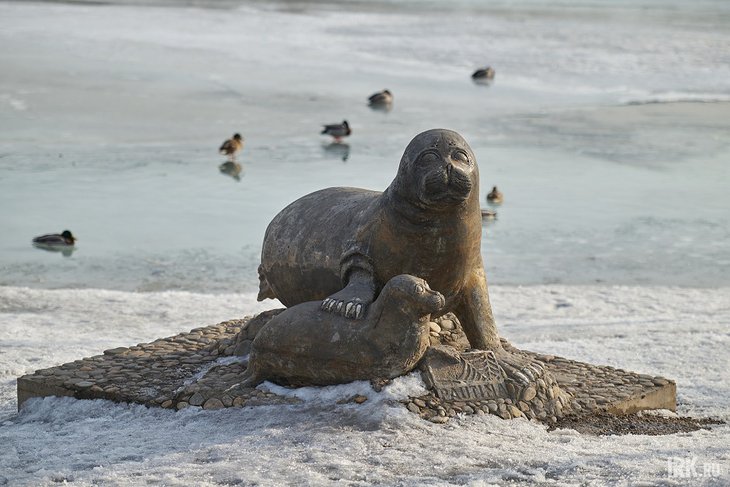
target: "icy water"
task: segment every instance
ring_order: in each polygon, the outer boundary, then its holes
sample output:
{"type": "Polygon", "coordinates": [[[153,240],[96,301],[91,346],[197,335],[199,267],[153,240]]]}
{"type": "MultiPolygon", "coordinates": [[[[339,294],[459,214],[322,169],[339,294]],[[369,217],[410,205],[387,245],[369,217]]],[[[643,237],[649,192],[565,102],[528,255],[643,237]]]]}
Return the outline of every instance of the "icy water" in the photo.
{"type": "Polygon", "coordinates": [[[548,433],[540,424],[481,417],[457,418],[444,427],[423,422],[388,401],[421,388],[416,378],[403,379],[381,395],[358,383],[321,391],[301,390],[301,408],[171,412],[97,401],[39,400],[16,413],[15,378],[36,370],[277,306],[255,301],[259,250],[266,224],[287,202],[326,186],[355,186],[381,190],[391,182],[405,145],[420,131],[440,126],[460,131],[473,147],[481,170],[481,200],[495,183],[506,195],[496,221],[484,226],[483,251],[499,333],[523,348],[675,378],[678,385],[679,413],[729,420],[730,262],[730,3],[723,1],[429,1],[327,2],[127,0],[120,2],[0,2],[0,446],[0,485],[141,485],[488,485],[509,483],[543,485],[727,485],[730,481],[730,427],[664,437],[588,437],[568,430],[548,433]],[[240,181],[219,172],[218,145],[236,131],[246,136],[240,181]],[[70,257],[33,248],[31,237],[68,228],[80,239],[70,257]],[[353,126],[353,135],[338,146],[319,134],[320,125],[345,119],[353,126]],[[385,87],[396,95],[391,112],[373,111],[364,104],[368,95],[385,87]],[[668,460],[694,460],[704,477],[671,475],[668,460]],[[470,72],[489,63],[498,73],[490,87],[472,84],[470,72]],[[363,407],[335,404],[356,392],[370,397],[363,407]]]}
{"type": "Polygon", "coordinates": [[[404,147],[417,132],[434,127],[454,128],[465,136],[478,155],[483,196],[496,183],[507,197],[495,224],[486,227],[483,252],[492,283],[652,284],[711,286],[730,285],[730,200],[728,168],[730,157],[730,8],[726,3],[620,4],[613,9],[597,3],[570,3],[554,8],[534,2],[489,7],[465,2],[448,9],[435,3],[286,3],[252,2],[214,9],[99,5],[0,3],[0,221],[0,284],[55,288],[82,287],[140,290],[184,289],[206,292],[247,291],[256,285],[255,267],[265,226],[275,213],[298,196],[326,186],[354,186],[383,190],[393,178],[404,147]],[[236,130],[246,137],[240,182],[218,172],[217,146],[236,130]],[[30,247],[31,237],[67,228],[80,238],[77,249],[69,259],[30,247]],[[354,132],[344,145],[333,145],[319,133],[320,124],[349,120],[354,132]],[[369,94],[387,87],[396,95],[392,112],[370,111],[364,102],[369,94]],[[487,63],[498,70],[493,86],[477,86],[469,80],[473,69],[487,63]]]}

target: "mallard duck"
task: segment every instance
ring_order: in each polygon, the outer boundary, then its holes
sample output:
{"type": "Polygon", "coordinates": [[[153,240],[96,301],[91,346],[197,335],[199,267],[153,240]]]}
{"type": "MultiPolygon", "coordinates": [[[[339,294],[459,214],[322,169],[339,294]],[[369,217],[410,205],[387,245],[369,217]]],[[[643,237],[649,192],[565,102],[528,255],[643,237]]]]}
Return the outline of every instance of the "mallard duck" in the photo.
{"type": "Polygon", "coordinates": [[[486,197],[487,202],[497,205],[502,203],[503,201],[503,195],[497,188],[497,186],[493,186],[492,190],[491,191],[486,197]]]}
{"type": "Polygon", "coordinates": [[[474,81],[488,81],[494,79],[495,75],[495,70],[490,66],[486,66],[488,67],[477,69],[471,76],[474,81]]]}
{"type": "Polygon", "coordinates": [[[41,246],[73,246],[77,239],[73,236],[71,232],[65,229],[61,234],[49,234],[36,237],[32,241],[34,245],[41,246]]]}
{"type": "Polygon", "coordinates": [[[368,98],[369,103],[371,106],[384,105],[390,105],[393,101],[393,95],[388,89],[384,89],[383,91],[375,93],[368,98]]]}
{"type": "Polygon", "coordinates": [[[225,141],[223,143],[219,149],[220,154],[228,156],[228,161],[234,162],[237,153],[240,152],[243,147],[243,143],[244,139],[240,134],[235,133],[232,138],[225,141]]]}
{"type": "Polygon", "coordinates": [[[347,121],[343,120],[342,124],[334,124],[324,125],[324,129],[322,130],[321,134],[331,135],[336,141],[341,141],[342,137],[349,136],[352,132],[347,121]]]}

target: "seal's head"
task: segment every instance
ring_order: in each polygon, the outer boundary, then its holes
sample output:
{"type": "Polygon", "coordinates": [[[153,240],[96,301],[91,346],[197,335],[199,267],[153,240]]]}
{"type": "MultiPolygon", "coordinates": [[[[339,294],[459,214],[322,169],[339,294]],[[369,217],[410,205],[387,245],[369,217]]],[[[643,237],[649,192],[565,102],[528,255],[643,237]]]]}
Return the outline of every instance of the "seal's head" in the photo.
{"type": "Polygon", "coordinates": [[[401,274],[390,279],[386,284],[380,294],[394,298],[400,303],[406,306],[420,315],[430,314],[438,311],[445,305],[445,297],[440,293],[431,289],[425,280],[408,274],[401,274]]]}
{"type": "Polygon", "coordinates": [[[474,154],[465,140],[456,132],[444,129],[432,129],[418,135],[409,143],[402,157],[397,175],[391,186],[392,190],[416,206],[428,209],[446,209],[463,203],[474,193],[478,194],[478,170],[474,154]]]}

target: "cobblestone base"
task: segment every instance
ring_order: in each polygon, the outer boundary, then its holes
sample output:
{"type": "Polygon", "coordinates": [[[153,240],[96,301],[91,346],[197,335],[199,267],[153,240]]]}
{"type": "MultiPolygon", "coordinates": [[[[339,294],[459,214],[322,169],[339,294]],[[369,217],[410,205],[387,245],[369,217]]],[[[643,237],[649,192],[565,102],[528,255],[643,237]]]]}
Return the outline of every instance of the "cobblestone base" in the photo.
{"type": "MultiPolygon", "coordinates": [[[[200,407],[207,409],[293,403],[299,400],[237,385],[245,366],[237,354],[247,353],[250,339],[277,311],[270,311],[254,317],[228,321],[144,344],[107,350],[103,354],[35,372],[18,378],[18,408],[29,398],[51,396],[69,396],[81,399],[103,399],[177,409],[200,407]]],[[[542,362],[564,392],[570,396],[566,405],[573,414],[580,411],[625,414],[647,409],[676,409],[676,387],[673,381],[605,366],[598,366],[556,357],[520,351],[542,362]]],[[[444,422],[456,414],[494,414],[506,419],[522,416],[553,423],[556,417],[537,417],[528,405],[503,399],[492,401],[445,401],[432,394],[404,402],[405,407],[424,418],[436,422],[444,422]]],[[[455,316],[447,316],[432,325],[432,345],[447,344],[462,349],[466,343],[455,316]]]]}

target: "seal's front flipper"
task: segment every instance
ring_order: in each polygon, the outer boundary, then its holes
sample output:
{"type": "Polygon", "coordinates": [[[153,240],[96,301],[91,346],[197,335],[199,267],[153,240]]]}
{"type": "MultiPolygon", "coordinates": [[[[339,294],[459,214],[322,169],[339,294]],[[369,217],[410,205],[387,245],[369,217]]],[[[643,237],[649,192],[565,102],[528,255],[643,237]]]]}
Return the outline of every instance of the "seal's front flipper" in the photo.
{"type": "Polygon", "coordinates": [[[480,350],[497,350],[501,348],[499,337],[494,320],[488,295],[486,278],[480,258],[479,263],[471,275],[461,292],[461,298],[453,311],[459,319],[471,347],[480,350]]]}
{"type": "Polygon", "coordinates": [[[367,309],[374,299],[371,293],[363,293],[361,289],[349,285],[344,289],[323,300],[320,309],[329,313],[336,314],[353,319],[360,319],[364,318],[367,309]]]}
{"type": "Polygon", "coordinates": [[[494,354],[496,360],[504,371],[507,377],[516,384],[522,387],[527,387],[541,379],[545,380],[546,376],[546,371],[543,363],[532,356],[524,353],[510,346],[510,350],[502,348],[494,354]]]}
{"type": "Polygon", "coordinates": [[[370,274],[364,271],[354,271],[350,273],[348,285],[345,288],[323,300],[320,308],[324,311],[353,319],[363,319],[368,307],[375,300],[375,287],[370,274]]]}
{"type": "Polygon", "coordinates": [[[367,305],[363,303],[357,298],[350,300],[343,300],[337,299],[337,295],[333,295],[333,297],[323,300],[320,308],[324,311],[341,315],[347,318],[356,319],[362,319],[367,309],[367,305]]]}

